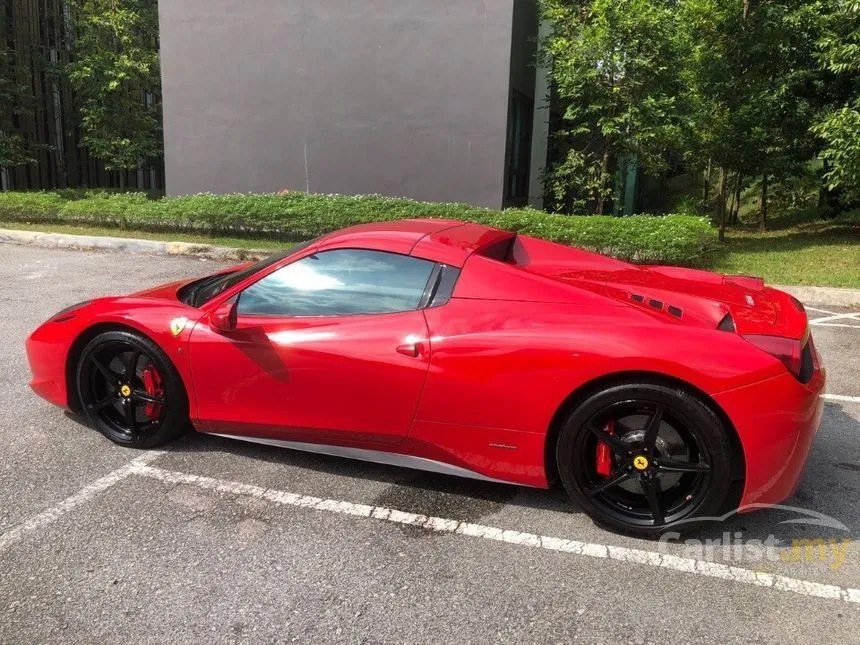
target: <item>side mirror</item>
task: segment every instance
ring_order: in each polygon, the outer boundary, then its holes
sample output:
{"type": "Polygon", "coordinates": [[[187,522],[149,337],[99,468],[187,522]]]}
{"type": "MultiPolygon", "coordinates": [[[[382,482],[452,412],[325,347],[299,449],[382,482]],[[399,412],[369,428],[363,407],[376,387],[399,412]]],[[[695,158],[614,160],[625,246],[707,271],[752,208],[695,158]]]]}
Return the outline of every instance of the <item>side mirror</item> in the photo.
{"type": "Polygon", "coordinates": [[[223,303],[209,315],[209,321],[212,328],[219,332],[230,332],[235,330],[237,325],[237,302],[234,298],[223,303]]]}

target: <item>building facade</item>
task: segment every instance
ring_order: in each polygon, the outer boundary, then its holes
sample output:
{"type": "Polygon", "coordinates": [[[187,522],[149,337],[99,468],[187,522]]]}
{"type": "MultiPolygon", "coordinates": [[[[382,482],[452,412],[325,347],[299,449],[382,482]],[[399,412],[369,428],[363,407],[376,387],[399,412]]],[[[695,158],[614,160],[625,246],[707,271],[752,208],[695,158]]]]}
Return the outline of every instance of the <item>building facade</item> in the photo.
{"type": "Polygon", "coordinates": [[[539,174],[546,161],[546,81],[534,62],[539,25],[536,0],[320,0],[159,0],[162,63],[166,186],[168,194],[294,191],[349,194],[375,193],[433,201],[455,201],[490,207],[540,202],[539,174]]]}

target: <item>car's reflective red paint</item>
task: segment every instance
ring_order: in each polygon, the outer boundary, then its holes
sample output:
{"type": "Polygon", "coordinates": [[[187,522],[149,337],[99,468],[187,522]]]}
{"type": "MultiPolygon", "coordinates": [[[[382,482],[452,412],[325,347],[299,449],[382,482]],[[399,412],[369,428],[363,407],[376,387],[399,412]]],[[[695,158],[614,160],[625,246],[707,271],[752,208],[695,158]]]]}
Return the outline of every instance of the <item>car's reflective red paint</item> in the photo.
{"type": "Polygon", "coordinates": [[[479,252],[514,237],[512,233],[446,220],[416,220],[360,226],[330,235],[234,286],[198,309],[178,302],[178,282],[125,297],[96,299],[61,322],[46,321],[26,342],[35,392],[59,406],[77,407],[68,390],[71,357],[94,327],[126,326],[150,337],[169,355],[187,388],[193,424],[199,431],[355,447],[426,458],[458,466],[489,478],[544,488],[552,475],[548,447],[558,415],[583,387],[612,376],[652,374],[680,381],[709,399],[739,436],[743,454],[744,490],[740,505],[782,502],[795,489],[821,416],[824,372],[816,351],[812,379],[802,384],[777,360],[743,339],[745,333],[801,338],[807,330],[806,314],[794,299],[751,278],[729,278],[708,272],[670,267],[638,267],[603,256],[523,236],[517,236],[511,263],[486,257],[479,252]],[[413,255],[462,269],[448,304],[407,313],[318,318],[239,318],[236,331],[225,334],[210,325],[210,313],[264,275],[312,253],[337,248],[367,248],[413,255]],[[716,326],[730,312],[738,333],[717,332],[716,326]],[[188,320],[177,336],[170,329],[177,317],[188,320]],[[416,344],[416,356],[397,350],[403,344],[416,344]],[[668,312],[670,305],[683,311],[681,317],[668,312]]]}
{"type": "Polygon", "coordinates": [[[204,384],[196,387],[197,417],[203,427],[231,434],[277,437],[288,434],[305,441],[328,441],[346,438],[375,443],[396,443],[408,435],[425,381],[430,357],[426,322],[422,310],[402,313],[319,318],[268,319],[238,316],[237,330],[226,335],[201,322],[189,334],[191,375],[195,383],[204,384]],[[397,352],[396,348],[412,339],[428,346],[428,350],[414,357],[397,352]]]}

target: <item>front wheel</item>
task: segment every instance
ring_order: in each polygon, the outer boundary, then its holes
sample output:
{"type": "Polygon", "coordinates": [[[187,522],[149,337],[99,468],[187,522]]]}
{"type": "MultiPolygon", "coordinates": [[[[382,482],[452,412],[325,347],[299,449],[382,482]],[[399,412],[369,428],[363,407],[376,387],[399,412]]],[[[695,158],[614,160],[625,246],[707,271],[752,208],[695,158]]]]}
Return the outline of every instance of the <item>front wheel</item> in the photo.
{"type": "Polygon", "coordinates": [[[187,396],[181,378],[165,353],[153,342],[142,335],[125,331],[107,331],[93,338],[83,349],[77,367],[77,386],[82,408],[92,425],[108,438],[121,445],[138,448],[149,448],[168,442],[183,433],[189,426],[187,396]]]}
{"type": "Polygon", "coordinates": [[[560,477],[569,495],[596,523],[626,534],[653,537],[667,530],[689,530],[698,520],[719,515],[723,511],[732,490],[731,448],[726,429],[711,409],[682,389],[652,384],[640,383],[613,386],[590,396],[568,418],[559,435],[556,454],[560,477]]]}

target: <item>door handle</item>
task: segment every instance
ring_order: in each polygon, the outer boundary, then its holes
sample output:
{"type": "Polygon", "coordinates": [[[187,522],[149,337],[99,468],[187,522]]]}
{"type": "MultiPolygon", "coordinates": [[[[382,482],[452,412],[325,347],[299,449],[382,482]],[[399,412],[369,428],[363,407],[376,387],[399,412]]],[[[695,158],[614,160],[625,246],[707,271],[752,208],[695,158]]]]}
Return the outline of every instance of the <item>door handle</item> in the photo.
{"type": "Polygon", "coordinates": [[[399,345],[395,348],[397,352],[403,355],[415,358],[420,357],[423,353],[423,344],[420,342],[415,342],[413,343],[407,343],[399,345]]]}

